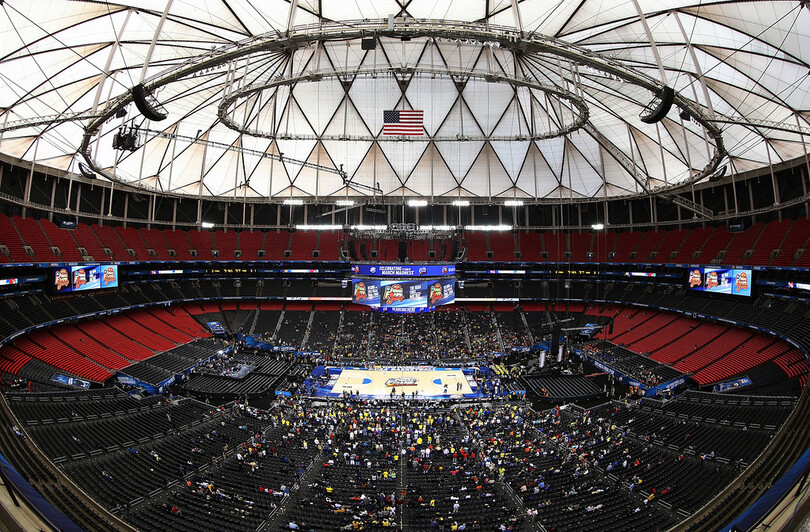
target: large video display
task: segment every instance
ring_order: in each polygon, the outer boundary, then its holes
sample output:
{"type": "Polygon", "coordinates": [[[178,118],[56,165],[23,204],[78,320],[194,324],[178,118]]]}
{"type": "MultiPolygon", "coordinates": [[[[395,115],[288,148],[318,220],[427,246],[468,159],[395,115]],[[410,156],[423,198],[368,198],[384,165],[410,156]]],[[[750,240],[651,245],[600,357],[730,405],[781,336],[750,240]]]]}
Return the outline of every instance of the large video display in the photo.
{"type": "Polygon", "coordinates": [[[746,296],[751,296],[752,278],[752,270],[748,269],[722,268],[708,268],[696,267],[689,270],[688,274],[687,285],[691,290],[746,296]]]}
{"type": "Polygon", "coordinates": [[[354,279],[352,302],[369,306],[381,311],[403,313],[413,313],[429,311],[438,306],[453,303],[455,299],[455,279],[392,280],[366,280],[354,279]]]}
{"type": "Polygon", "coordinates": [[[355,264],[351,266],[353,274],[359,276],[408,278],[409,277],[435,277],[456,275],[456,266],[452,264],[355,264]]]}
{"type": "Polygon", "coordinates": [[[59,268],[53,270],[51,280],[52,280],[51,287],[54,291],[59,293],[113,288],[118,286],[118,265],[94,265],[92,266],[75,266],[59,268]]]}

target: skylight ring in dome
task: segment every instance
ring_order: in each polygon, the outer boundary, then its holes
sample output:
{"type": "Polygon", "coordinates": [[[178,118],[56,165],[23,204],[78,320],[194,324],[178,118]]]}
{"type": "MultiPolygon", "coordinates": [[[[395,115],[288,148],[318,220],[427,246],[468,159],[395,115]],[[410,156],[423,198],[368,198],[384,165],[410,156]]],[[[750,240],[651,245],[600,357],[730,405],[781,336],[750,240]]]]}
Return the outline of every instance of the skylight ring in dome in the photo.
{"type": "Polygon", "coordinates": [[[525,78],[518,78],[490,72],[444,68],[438,69],[419,67],[407,67],[399,68],[381,67],[374,68],[309,72],[296,76],[275,78],[270,82],[238,91],[223,99],[219,106],[218,116],[222,123],[232,130],[252,136],[273,139],[296,140],[318,140],[422,142],[429,140],[435,142],[483,141],[495,142],[500,141],[532,141],[549,139],[566,135],[583,127],[589,117],[589,109],[583,98],[571,92],[525,78]],[[477,79],[492,83],[506,83],[514,87],[521,87],[540,91],[571,103],[576,110],[575,119],[556,129],[526,134],[504,136],[494,135],[483,136],[471,135],[432,136],[428,135],[412,137],[372,135],[329,135],[282,133],[273,133],[245,127],[235,122],[231,117],[230,109],[235,103],[256,93],[284,86],[294,86],[304,82],[318,82],[328,79],[354,79],[359,76],[378,76],[382,74],[413,76],[424,74],[432,77],[445,76],[454,79],[477,79]]]}

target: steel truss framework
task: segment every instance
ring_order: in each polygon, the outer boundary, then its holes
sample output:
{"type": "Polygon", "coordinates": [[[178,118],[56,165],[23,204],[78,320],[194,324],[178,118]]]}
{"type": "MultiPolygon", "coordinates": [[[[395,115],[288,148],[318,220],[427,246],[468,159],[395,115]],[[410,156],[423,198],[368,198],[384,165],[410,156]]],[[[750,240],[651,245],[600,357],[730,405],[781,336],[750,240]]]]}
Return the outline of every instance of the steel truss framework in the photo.
{"type": "MultiPolygon", "coordinates": [[[[388,18],[336,19],[324,15],[325,1],[290,2],[286,22],[261,35],[248,23],[243,23],[245,39],[230,30],[210,42],[223,44],[167,58],[159,55],[181,18],[177,3],[169,0],[160,11],[116,6],[115,34],[103,72],[110,96],[102,94],[103,81],[94,85],[92,105],[49,106],[56,113],[26,113],[25,106],[37,98],[33,89],[0,117],[0,151],[69,169],[79,152],[97,173],[115,182],[179,197],[225,196],[251,203],[299,196],[320,203],[333,196],[363,200],[363,196],[427,197],[436,202],[467,198],[475,202],[510,197],[538,203],[603,201],[614,197],[659,194],[706,218],[714,214],[674,193],[710,175],[726,161],[728,138],[733,144],[728,163],[733,174],[806,154],[807,117],[796,110],[794,93],[809,92],[802,81],[785,80],[789,87],[767,94],[770,67],[807,65],[792,41],[807,38],[801,30],[789,33],[808,17],[800,6],[778,6],[778,20],[769,27],[742,29],[726,13],[744,8],[734,2],[722,2],[728,30],[735,47],[722,58],[708,37],[721,18],[712,8],[684,5],[654,10],[634,0],[615,8],[629,13],[612,21],[588,0],[580,0],[554,32],[540,17],[527,24],[524,18],[543,10],[531,0],[488,4],[485,15],[474,20],[450,20],[413,17],[424,8],[418,1],[401,4],[388,18]],[[115,114],[132,107],[130,92],[109,85],[129,86],[114,58],[130,46],[125,38],[137,17],[153,20],[155,29],[140,61],[141,81],[169,111],[171,124],[148,138],[140,151],[118,155],[105,145],[116,127],[115,114]],[[426,109],[426,137],[414,141],[380,136],[380,109],[421,108],[426,109]],[[667,83],[676,89],[676,115],[650,127],[636,123],[638,111],[667,83]],[[60,159],[52,155],[50,134],[82,123],[82,143],[60,159]],[[733,100],[725,71],[732,66],[754,81],[740,84],[742,100],[733,100]],[[770,61],[758,75],[754,65],[738,60],[742,56],[770,61]],[[766,111],[771,104],[772,113],[745,113],[746,98],[766,111]],[[571,26],[589,13],[600,16],[575,30],[571,26]],[[374,40],[374,50],[358,51],[361,38],[374,40]],[[781,50],[769,34],[775,27],[783,36],[781,50]],[[296,17],[316,23],[295,25],[296,17]]],[[[59,30],[45,37],[69,48],[59,30]]],[[[17,6],[16,12],[37,26],[39,22],[17,6]]],[[[137,118],[142,129],[159,130],[137,118]]],[[[772,2],[754,2],[770,8],[772,2]]]]}

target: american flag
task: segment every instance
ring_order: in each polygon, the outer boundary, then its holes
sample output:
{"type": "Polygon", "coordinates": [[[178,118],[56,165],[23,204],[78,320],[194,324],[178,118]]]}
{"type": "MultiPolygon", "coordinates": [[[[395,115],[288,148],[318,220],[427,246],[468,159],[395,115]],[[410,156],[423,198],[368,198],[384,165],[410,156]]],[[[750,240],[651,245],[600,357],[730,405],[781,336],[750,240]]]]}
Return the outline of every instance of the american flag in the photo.
{"type": "Polygon", "coordinates": [[[384,126],[383,129],[383,135],[408,135],[419,136],[423,135],[423,119],[424,111],[420,110],[384,110],[383,117],[384,126]]]}

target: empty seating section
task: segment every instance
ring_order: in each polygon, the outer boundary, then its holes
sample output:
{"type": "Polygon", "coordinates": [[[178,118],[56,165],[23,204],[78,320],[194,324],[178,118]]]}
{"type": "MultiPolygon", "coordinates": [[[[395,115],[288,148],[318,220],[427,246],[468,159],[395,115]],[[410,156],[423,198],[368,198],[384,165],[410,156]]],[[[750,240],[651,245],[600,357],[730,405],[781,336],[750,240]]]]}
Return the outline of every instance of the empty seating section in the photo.
{"type": "MultiPolygon", "coordinates": [[[[373,247],[369,245],[369,250],[374,248],[377,252],[376,259],[384,261],[397,261],[399,256],[399,242],[395,240],[385,239],[374,240],[373,247]]],[[[369,255],[368,260],[374,260],[373,256],[369,255]]],[[[362,246],[360,246],[361,257],[362,259],[362,246]]]]}
{"type": "MultiPolygon", "coordinates": [[[[137,341],[153,351],[163,351],[169,349],[175,345],[175,344],[166,338],[141,325],[138,321],[134,320],[127,314],[119,314],[108,319],[107,323],[114,328],[126,336],[137,341]]],[[[146,311],[137,311],[141,313],[146,311]]]]}
{"type": "Polygon", "coordinates": [[[234,252],[238,247],[238,243],[239,233],[235,231],[232,230],[228,231],[216,231],[213,236],[214,240],[214,248],[218,251],[220,260],[235,260],[235,256],[234,252]]]}
{"type": "Polygon", "coordinates": [[[594,235],[591,247],[593,254],[592,262],[609,262],[613,260],[609,255],[615,251],[618,238],[618,234],[614,232],[608,232],[600,231],[594,234],[594,235]]]}
{"type": "Polygon", "coordinates": [[[571,252],[571,256],[570,260],[573,262],[586,262],[590,260],[588,256],[591,250],[591,246],[593,238],[593,234],[589,232],[583,233],[572,233],[569,235],[571,252]]]}
{"type": "Polygon", "coordinates": [[[429,246],[427,240],[414,240],[409,242],[407,253],[408,258],[412,261],[420,262],[424,262],[432,259],[429,258],[429,246]]]}
{"type": "Polygon", "coordinates": [[[239,259],[251,261],[254,260],[261,260],[258,254],[259,250],[264,250],[265,233],[260,231],[241,231],[239,234],[239,249],[241,252],[239,259]]]}
{"type": "Polygon", "coordinates": [[[12,222],[10,218],[4,215],[0,215],[0,244],[5,245],[9,253],[8,257],[5,253],[0,253],[0,261],[5,262],[18,262],[20,263],[33,262],[33,260],[26,252],[24,248],[24,243],[18,231],[12,222]]]}
{"type": "Polygon", "coordinates": [[[10,344],[5,344],[0,349],[0,380],[3,373],[4,374],[15,376],[19,375],[20,370],[33,358],[10,344]]]}
{"type": "MultiPolygon", "coordinates": [[[[155,246],[168,245],[168,250],[174,250],[176,259],[186,261],[198,259],[189,252],[192,248],[190,240],[190,232],[183,230],[171,230],[169,229],[162,231],[158,229],[151,229],[147,231],[140,229],[148,243],[153,242],[155,246]],[[162,244],[160,236],[160,232],[164,236],[167,244],[162,244]],[[157,233],[153,236],[147,236],[148,233],[154,231],[157,233]]],[[[206,233],[210,241],[211,238],[210,233],[206,233]]]]}
{"type": "Polygon", "coordinates": [[[773,266],[790,266],[796,264],[795,257],[796,252],[800,249],[805,249],[807,243],[810,238],[810,219],[804,218],[793,221],[779,248],[780,250],[778,256],[769,263],[773,266]]]}
{"type": "Polygon", "coordinates": [[[60,258],[51,251],[51,245],[48,239],[37,220],[29,217],[24,219],[19,216],[15,215],[12,220],[24,242],[33,249],[35,262],[59,262],[60,258]]]}
{"type": "Polygon", "coordinates": [[[720,381],[746,372],[763,363],[773,361],[783,369],[789,378],[807,374],[808,364],[799,351],[782,340],[746,329],[705,322],[675,314],[628,307],[617,311],[603,310],[592,304],[585,313],[613,316],[613,333],[609,333],[609,327],[604,327],[595,337],[625,346],[633,352],[643,354],[660,363],[671,365],[676,369],[685,373],[693,373],[692,378],[702,385],[720,381]],[[785,353],[791,353],[789,358],[780,358],[785,353]]]}
{"type": "MultiPolygon", "coordinates": [[[[733,235],[724,225],[716,228],[707,238],[696,261],[683,261],[692,263],[695,262],[707,265],[713,264],[715,260],[719,256],[720,252],[726,249],[733,235]]],[[[718,260],[717,263],[722,263],[722,260],[718,260]]]]}
{"type": "Polygon", "coordinates": [[[770,264],[771,256],[774,250],[779,248],[791,222],[790,220],[784,220],[781,222],[771,222],[765,226],[750,258],[745,261],[745,264],[766,265],[770,264]]]}
{"type": "MultiPolygon", "coordinates": [[[[747,251],[753,249],[755,243],[758,239],[762,231],[764,225],[762,222],[758,222],[743,232],[738,232],[734,234],[732,239],[728,246],[727,250],[722,262],[723,264],[736,265],[742,265],[747,251]]],[[[746,264],[752,264],[749,260],[746,264]]]]}
{"type": "Polygon", "coordinates": [[[51,365],[65,373],[77,376],[101,383],[113,375],[110,372],[77,352],[63,343],[49,331],[40,330],[32,333],[27,336],[16,338],[12,344],[25,353],[51,365]]]}
{"type": "Polygon", "coordinates": [[[487,233],[479,231],[470,231],[465,233],[465,237],[467,245],[467,260],[472,261],[486,261],[491,260],[487,254],[488,248],[487,233]]]}
{"type": "Polygon", "coordinates": [[[164,261],[170,261],[174,259],[167,249],[169,249],[166,237],[162,231],[154,228],[150,229],[141,228],[138,232],[148,248],[154,252],[155,260],[164,261]]]}
{"type": "Polygon", "coordinates": [[[58,328],[53,331],[57,338],[77,352],[94,361],[108,369],[115,370],[123,368],[130,365],[130,361],[109,349],[104,345],[89,336],[82,330],[73,325],[67,325],[58,328]]]}
{"type": "Polygon", "coordinates": [[[309,260],[313,260],[313,252],[317,246],[318,233],[314,231],[295,231],[291,236],[291,242],[290,246],[291,254],[290,259],[302,261],[309,260]]]}
{"type": "MultiPolygon", "coordinates": [[[[731,233],[725,226],[643,231],[553,232],[498,232],[466,231],[463,235],[467,251],[467,260],[511,262],[517,260],[515,253],[520,252],[520,260],[526,262],[587,262],[688,263],[737,265],[810,266],[810,253],[802,253],[810,241],[810,220],[801,218],[796,220],[758,222],[746,231],[731,233]]],[[[344,234],[338,231],[268,231],[216,231],[128,228],[92,225],[79,222],[75,231],[62,229],[44,219],[0,216],[0,240],[9,250],[9,255],[0,254],[0,262],[23,262],[31,260],[22,246],[31,246],[36,262],[81,261],[80,246],[95,260],[109,260],[104,247],[112,252],[114,260],[235,260],[234,250],[241,249],[239,260],[338,260],[344,234]],[[62,252],[61,258],[51,251],[51,244],[62,252]],[[135,259],[126,252],[127,247],[136,253],[135,259]],[[266,250],[265,257],[258,257],[258,250],[266,250]],[[189,250],[197,250],[198,257],[193,257],[189,250]],[[168,253],[169,248],[175,251],[175,258],[168,253]],[[155,250],[154,259],[146,250],[155,250]],[[219,251],[218,257],[213,257],[213,249],[219,251]],[[318,257],[312,256],[315,250],[319,251],[318,257]]],[[[355,250],[362,260],[398,261],[398,240],[365,240],[355,242],[355,250]],[[362,256],[363,243],[367,254],[362,256]]],[[[450,245],[445,246],[443,258],[441,242],[408,241],[407,252],[412,261],[450,260],[450,245]]]]}
{"type": "Polygon", "coordinates": [[[286,231],[278,232],[270,231],[266,233],[264,241],[265,259],[266,260],[278,261],[285,260],[285,251],[289,249],[288,246],[290,238],[290,233],[286,231]]]}
{"type": "MultiPolygon", "coordinates": [[[[84,248],[88,256],[95,261],[106,261],[110,260],[110,256],[103,250],[105,246],[90,226],[79,221],[73,231],[73,235],[79,247],[84,248]]],[[[117,258],[113,260],[128,260],[122,254],[120,259],[117,258]]],[[[105,226],[106,229],[112,230],[112,228],[105,226]]]]}
{"type": "MultiPolygon", "coordinates": [[[[59,258],[63,261],[75,262],[83,260],[82,256],[79,252],[77,243],[72,235],[73,231],[65,229],[60,229],[49,220],[44,218],[38,221],[52,245],[58,248],[61,254],[59,258]]],[[[100,260],[105,260],[105,256],[102,255],[100,260]]]]}
{"type": "MultiPolygon", "coordinates": [[[[672,366],[684,372],[697,372],[711,363],[716,361],[724,366],[728,366],[728,359],[723,358],[732,350],[739,349],[754,334],[747,330],[721,327],[723,326],[717,326],[722,330],[711,341],[699,347],[699,349],[680,360],[672,366]]],[[[696,380],[706,376],[706,373],[695,375],[696,380]]]]}
{"type": "Polygon", "coordinates": [[[103,344],[109,347],[118,353],[127,358],[134,361],[138,361],[146,359],[154,355],[154,352],[144,346],[136,341],[122,334],[118,331],[110,326],[103,320],[97,320],[83,321],[78,324],[77,327],[103,344]]]}
{"type": "Polygon", "coordinates": [[[188,234],[191,246],[191,249],[196,250],[197,254],[196,260],[209,261],[215,259],[212,252],[213,246],[213,236],[212,232],[205,230],[190,230],[188,234]]]}
{"type": "Polygon", "coordinates": [[[518,249],[521,254],[521,261],[530,262],[539,262],[543,259],[541,255],[542,247],[541,234],[534,232],[518,232],[516,238],[518,249]]]}
{"type": "Polygon", "coordinates": [[[636,257],[629,262],[644,263],[649,263],[654,261],[651,258],[652,252],[657,250],[659,247],[666,234],[666,231],[647,230],[642,236],[636,250],[636,257]]]}
{"type": "Polygon", "coordinates": [[[675,230],[663,231],[663,238],[657,249],[655,250],[656,254],[654,258],[649,261],[654,263],[661,264],[674,262],[673,257],[678,251],[688,234],[688,230],[683,229],[681,230],[675,230]]]}
{"type": "Polygon", "coordinates": [[[489,242],[493,255],[493,260],[497,261],[510,262],[515,260],[515,235],[511,232],[494,232],[489,234],[489,242]]]}
{"type": "Polygon", "coordinates": [[[547,232],[542,235],[544,245],[543,249],[547,255],[547,261],[552,262],[568,262],[565,253],[567,250],[567,235],[564,233],[555,233],[547,232]]]}
{"type": "Polygon", "coordinates": [[[329,261],[335,261],[339,260],[339,249],[341,241],[344,237],[344,233],[333,231],[320,232],[318,243],[318,248],[320,251],[319,259],[329,261]]]}
{"type": "Polygon", "coordinates": [[[680,245],[674,258],[671,262],[678,263],[691,263],[695,262],[694,256],[702,247],[712,233],[714,229],[710,227],[705,228],[696,228],[691,230],[680,245]]]}
{"type": "Polygon", "coordinates": [[[637,231],[633,232],[626,231],[619,234],[617,240],[614,260],[618,263],[626,263],[632,261],[631,254],[635,252],[638,246],[643,233],[637,231]]]}

